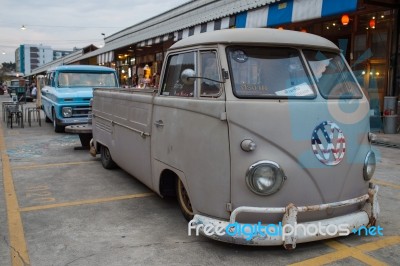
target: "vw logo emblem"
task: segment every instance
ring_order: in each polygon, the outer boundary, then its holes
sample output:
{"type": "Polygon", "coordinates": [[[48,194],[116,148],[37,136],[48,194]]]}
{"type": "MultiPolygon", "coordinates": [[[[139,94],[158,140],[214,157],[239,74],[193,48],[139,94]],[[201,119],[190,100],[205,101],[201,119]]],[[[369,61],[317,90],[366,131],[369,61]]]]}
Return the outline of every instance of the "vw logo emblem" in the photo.
{"type": "Polygon", "coordinates": [[[332,166],[336,165],[340,163],[344,157],[345,153],[345,138],[342,131],[337,124],[330,121],[325,121],[320,124],[313,130],[311,143],[313,151],[318,160],[326,165],[332,166]]]}

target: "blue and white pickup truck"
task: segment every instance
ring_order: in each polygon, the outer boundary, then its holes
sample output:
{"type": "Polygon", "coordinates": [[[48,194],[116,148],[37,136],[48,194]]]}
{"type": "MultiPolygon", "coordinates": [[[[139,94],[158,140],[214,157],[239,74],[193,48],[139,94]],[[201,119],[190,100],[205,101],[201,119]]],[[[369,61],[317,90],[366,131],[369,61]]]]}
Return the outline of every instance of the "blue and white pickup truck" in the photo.
{"type": "Polygon", "coordinates": [[[89,105],[90,101],[93,96],[93,88],[116,88],[119,86],[116,72],[114,69],[100,66],[78,65],[70,65],[66,66],[60,66],[50,70],[46,73],[45,85],[41,91],[42,108],[46,117],[46,122],[53,122],[55,132],[63,132],[65,127],[69,125],[84,124],[88,122],[89,105]]]}

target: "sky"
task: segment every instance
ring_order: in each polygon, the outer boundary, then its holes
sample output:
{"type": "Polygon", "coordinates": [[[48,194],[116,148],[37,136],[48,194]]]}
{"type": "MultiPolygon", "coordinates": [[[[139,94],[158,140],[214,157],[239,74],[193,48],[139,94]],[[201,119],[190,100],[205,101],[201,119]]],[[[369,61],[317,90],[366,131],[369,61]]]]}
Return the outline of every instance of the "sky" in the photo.
{"type": "Polygon", "coordinates": [[[147,0],[143,1],[137,0],[20,0],[0,0],[0,62],[15,62],[15,50],[22,44],[42,44],[56,50],[71,50],[75,47],[80,48],[93,44],[100,48],[104,43],[103,32],[106,37],[135,24],[174,8],[191,0],[147,0]],[[25,30],[20,29],[25,26],[25,30]]]}

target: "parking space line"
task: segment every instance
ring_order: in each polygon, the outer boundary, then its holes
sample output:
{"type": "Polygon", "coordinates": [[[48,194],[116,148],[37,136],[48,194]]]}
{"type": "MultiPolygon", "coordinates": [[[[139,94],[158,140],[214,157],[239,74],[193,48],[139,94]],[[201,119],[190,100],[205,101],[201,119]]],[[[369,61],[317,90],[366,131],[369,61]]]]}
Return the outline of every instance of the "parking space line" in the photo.
{"type": "Polygon", "coordinates": [[[98,162],[94,160],[93,161],[89,161],[73,162],[58,163],[46,164],[39,164],[29,165],[17,166],[13,167],[13,170],[26,170],[42,168],[46,168],[59,167],[75,165],[89,164],[91,163],[98,162]]]}
{"type": "Polygon", "coordinates": [[[7,213],[8,228],[9,234],[9,241],[11,261],[11,266],[24,265],[30,265],[30,260],[26,244],[22,222],[21,216],[19,210],[19,206],[17,196],[15,190],[9,159],[4,139],[3,129],[0,124],[0,148],[3,172],[3,182],[6,205],[7,213]]]}
{"type": "Polygon", "coordinates": [[[151,192],[147,193],[143,193],[127,195],[123,196],[119,196],[107,198],[103,198],[86,200],[70,202],[61,203],[45,205],[41,205],[28,207],[20,208],[19,211],[21,212],[25,212],[42,210],[56,208],[67,207],[83,205],[94,204],[116,201],[131,199],[147,197],[155,195],[155,193],[151,192]]]}
{"type": "Polygon", "coordinates": [[[289,265],[297,265],[295,266],[304,265],[322,265],[334,262],[345,258],[352,257],[357,259],[369,265],[387,265],[387,264],[372,257],[364,253],[373,251],[393,245],[400,244],[400,236],[389,236],[376,241],[352,247],[345,245],[333,240],[327,241],[326,240],[325,244],[332,248],[336,249],[336,251],[326,254],[309,259],[296,263],[289,265]]]}
{"type": "Polygon", "coordinates": [[[386,237],[377,241],[371,242],[354,247],[360,249],[366,252],[368,252],[383,248],[389,246],[393,245],[400,244],[400,236],[389,236],[391,237],[386,237]]]}
{"type": "Polygon", "coordinates": [[[332,240],[333,241],[326,241],[325,244],[339,251],[339,250],[343,250],[351,254],[351,257],[353,257],[369,265],[387,265],[387,264],[372,257],[366,254],[364,254],[362,250],[357,250],[354,248],[349,249],[349,246],[340,243],[332,240]]]}
{"type": "Polygon", "coordinates": [[[392,183],[377,179],[373,179],[372,182],[377,184],[380,185],[390,187],[395,189],[400,190],[400,185],[397,185],[392,183]]]}

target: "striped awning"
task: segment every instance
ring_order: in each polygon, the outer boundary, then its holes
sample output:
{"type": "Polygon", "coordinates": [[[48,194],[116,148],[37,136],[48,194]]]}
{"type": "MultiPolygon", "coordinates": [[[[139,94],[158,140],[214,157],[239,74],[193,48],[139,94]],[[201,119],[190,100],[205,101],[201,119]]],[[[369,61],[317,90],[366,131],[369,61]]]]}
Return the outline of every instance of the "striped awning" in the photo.
{"type": "Polygon", "coordinates": [[[227,17],[220,19],[216,20],[205,23],[188,28],[175,32],[174,33],[174,41],[177,41],[190,36],[201,33],[207,32],[224,29],[230,28],[235,26],[235,16],[229,16],[231,17],[227,17]]]}
{"type": "Polygon", "coordinates": [[[108,63],[114,61],[114,51],[108,51],[110,52],[103,53],[98,55],[97,58],[97,63],[100,64],[108,63]]]}
{"type": "Polygon", "coordinates": [[[148,39],[137,44],[137,47],[141,47],[150,46],[154,44],[157,44],[168,41],[169,40],[174,38],[174,37],[173,33],[168,33],[170,34],[165,34],[165,35],[149,39],[148,39]]]}
{"type": "Polygon", "coordinates": [[[234,27],[239,28],[273,27],[285,24],[309,20],[355,11],[357,8],[357,0],[289,0],[285,1],[273,2],[260,8],[242,12],[238,14],[212,21],[174,32],[174,42],[196,34],[206,32],[234,27]]]}
{"type": "Polygon", "coordinates": [[[357,0],[289,0],[273,3],[258,9],[242,12],[236,15],[236,19],[235,26],[238,28],[273,27],[290,23],[304,21],[329,16],[341,14],[354,11],[357,9],[357,0]]]}
{"type": "Polygon", "coordinates": [[[357,6],[357,0],[239,0],[198,0],[194,1],[190,1],[183,5],[121,31],[106,38],[106,42],[105,47],[82,56],[81,59],[89,58],[94,56],[98,56],[98,62],[109,62],[114,55],[106,55],[107,52],[114,51],[123,47],[134,45],[139,48],[164,42],[170,40],[177,41],[193,35],[227,28],[262,27],[273,27],[289,23],[315,19],[327,16],[340,14],[355,11],[357,6]]]}

